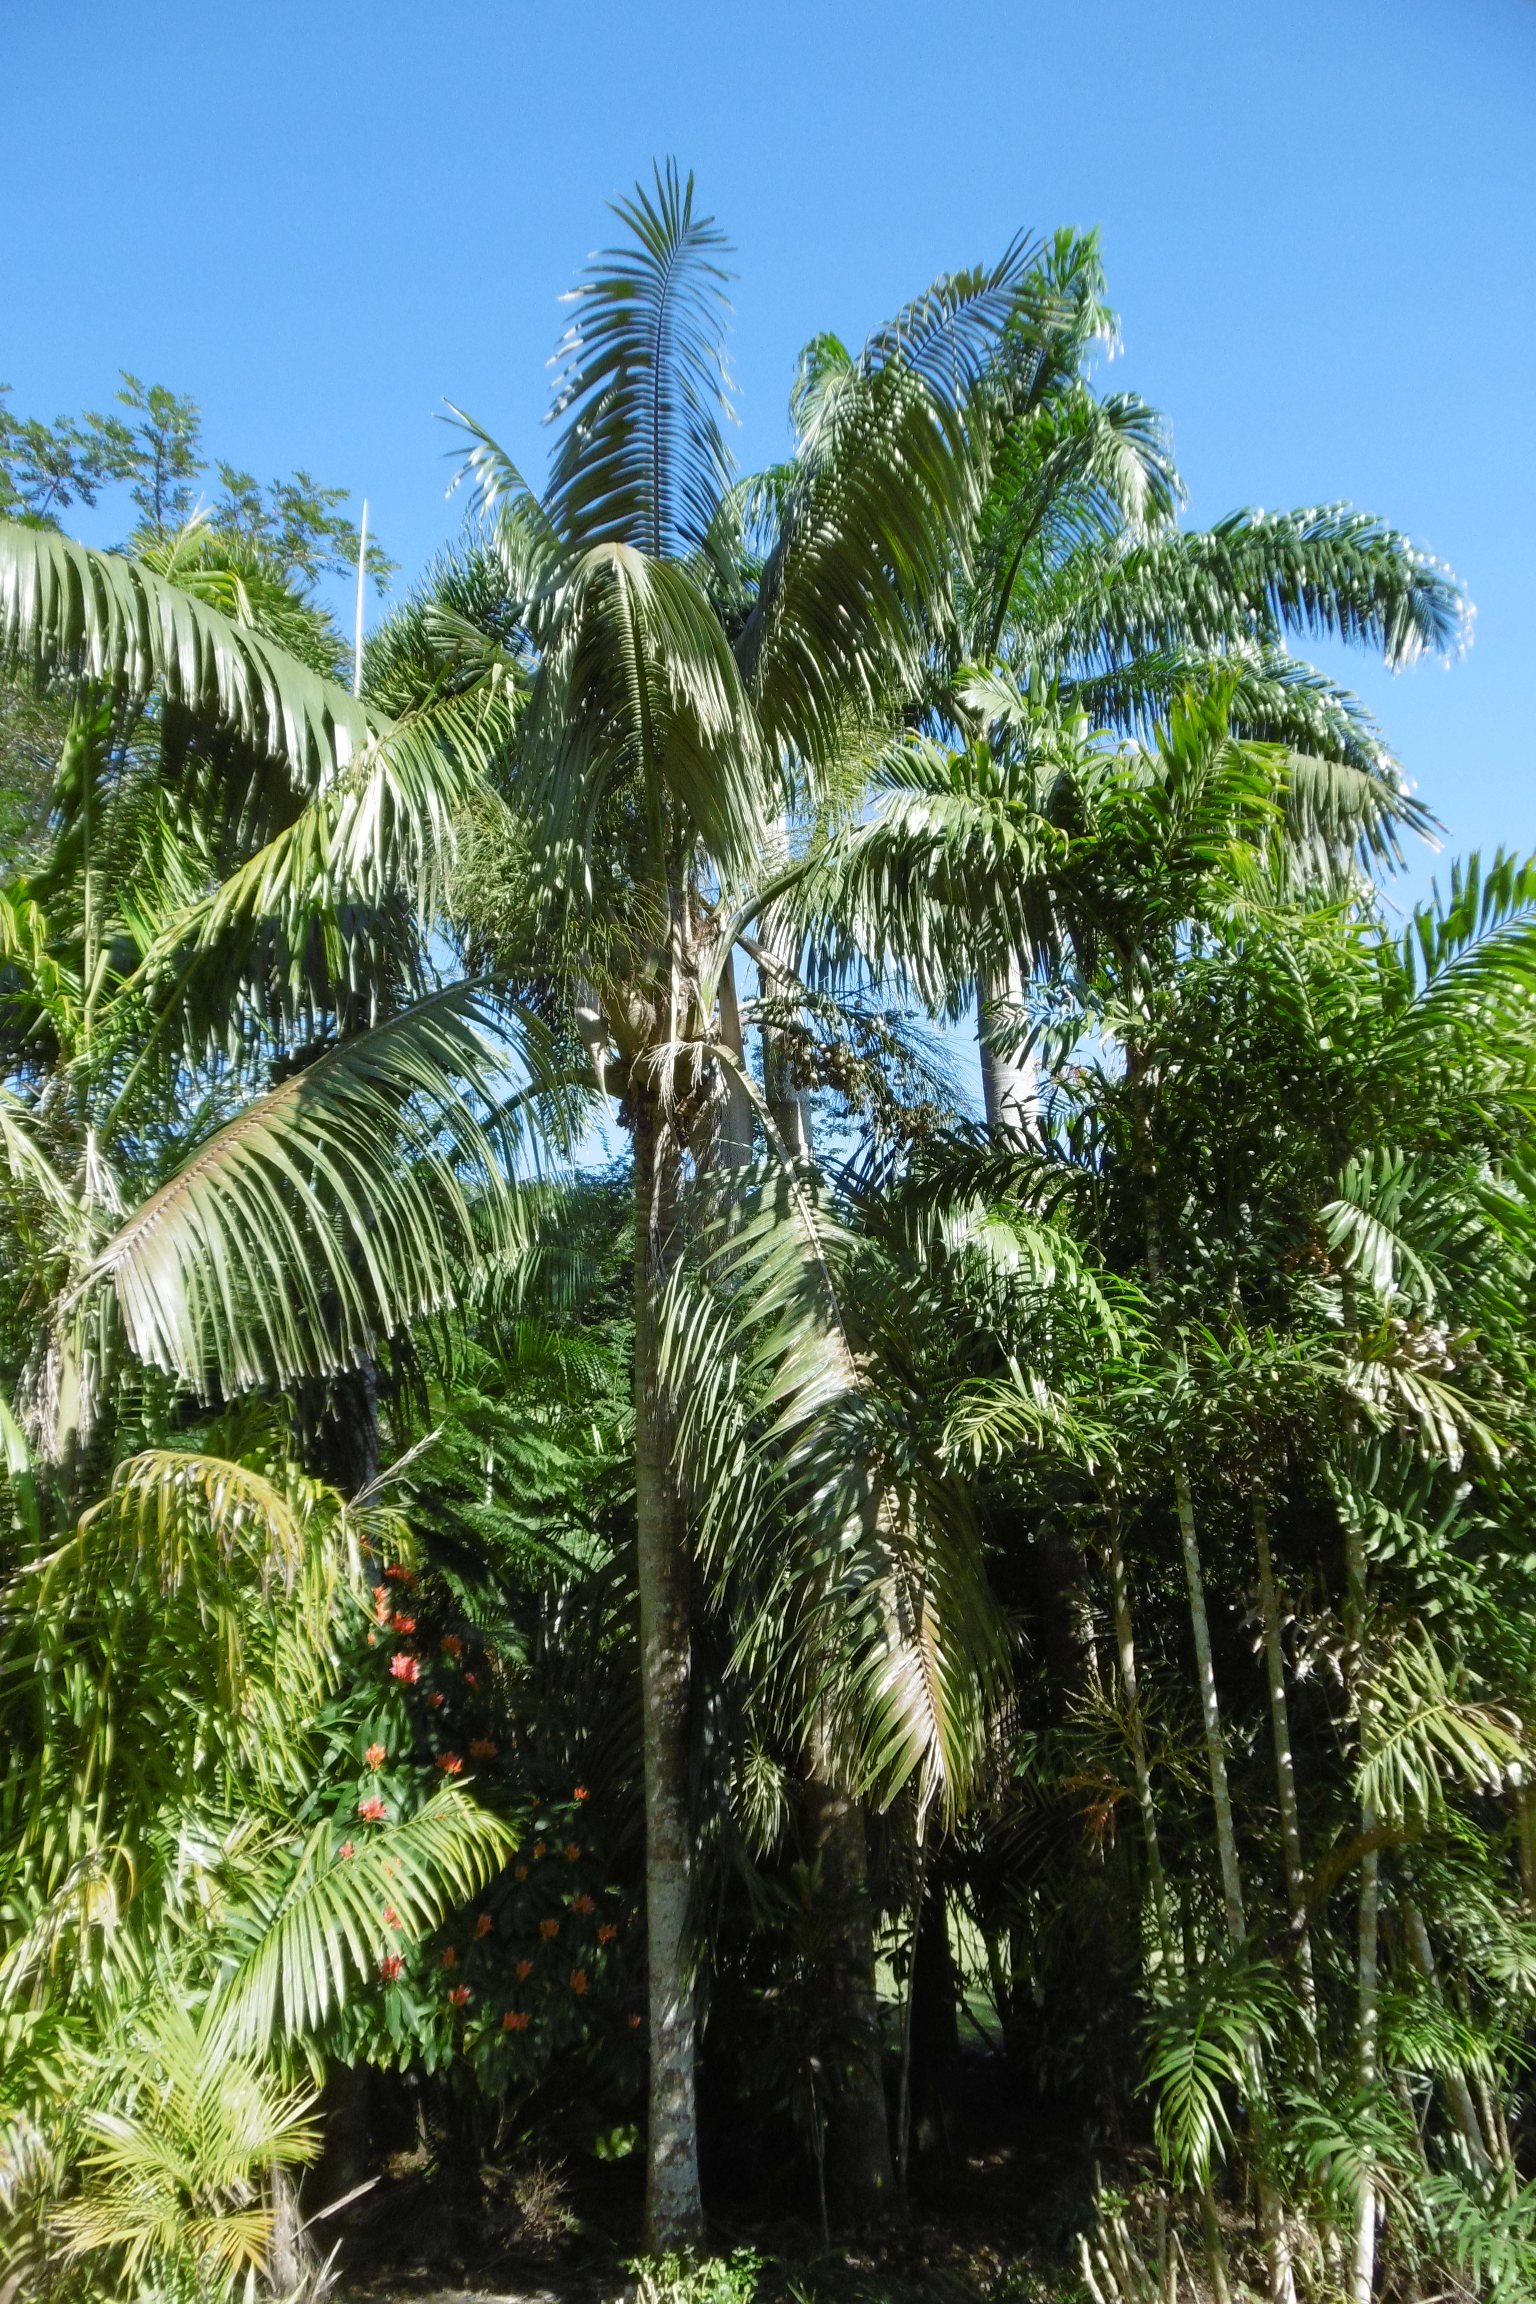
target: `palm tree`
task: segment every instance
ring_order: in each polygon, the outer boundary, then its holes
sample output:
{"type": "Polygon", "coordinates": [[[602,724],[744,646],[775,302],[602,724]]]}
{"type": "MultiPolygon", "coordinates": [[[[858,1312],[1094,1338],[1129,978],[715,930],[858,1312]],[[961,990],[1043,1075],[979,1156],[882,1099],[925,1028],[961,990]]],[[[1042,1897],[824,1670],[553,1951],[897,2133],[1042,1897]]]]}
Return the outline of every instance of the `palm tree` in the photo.
{"type": "MultiPolygon", "coordinates": [[[[476,426],[469,458],[502,572],[505,679],[523,689],[513,804],[521,823],[544,967],[530,967],[528,927],[480,920],[479,938],[530,985],[559,960],[556,997],[593,1052],[598,1080],[616,1095],[634,1147],[636,1492],[646,1764],[651,2092],[648,2228],[656,2245],[691,2243],[699,2233],[690,1926],[688,1547],[675,1479],[672,1416],[660,1370],[660,1305],[684,1247],[686,1178],[711,1152],[726,1097],[751,1099],[728,973],[780,844],[793,790],[828,776],[862,730],[900,709],[979,490],[980,410],[1000,344],[1023,312],[1028,252],[1016,245],[998,266],[943,281],[885,328],[831,382],[791,464],[762,489],[733,488],[725,432],[722,238],[673,167],[617,207],[625,243],[597,258],[580,291],[554,410],[561,431],[541,498],[476,426]]],[[[484,666],[485,639],[463,642],[461,662],[484,666]]],[[[930,1748],[920,1741],[898,1741],[909,1768],[930,1748]]]]}

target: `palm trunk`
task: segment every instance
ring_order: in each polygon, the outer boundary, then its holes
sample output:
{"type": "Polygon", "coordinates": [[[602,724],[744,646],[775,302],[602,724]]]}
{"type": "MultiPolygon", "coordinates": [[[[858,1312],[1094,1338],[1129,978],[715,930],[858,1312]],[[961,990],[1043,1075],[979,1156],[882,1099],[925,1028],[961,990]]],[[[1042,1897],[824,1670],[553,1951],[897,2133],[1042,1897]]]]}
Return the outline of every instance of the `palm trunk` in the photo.
{"type": "Polygon", "coordinates": [[[1126,1705],[1129,1740],[1145,1845],[1149,1888],[1160,1955],[1165,1966],[1171,1957],[1170,1923],[1144,1723],[1139,1697],[1139,1685],[1127,1578],[1120,1536],[1118,1512],[1110,1519],[1109,1544],[1110,1581],[1120,1675],[1126,1705]]]}
{"type": "Polygon", "coordinates": [[[1175,1501],[1196,1659],[1198,1684],[1224,1902],[1229,1935],[1235,1946],[1245,1941],[1246,1926],[1234,1822],[1225,1758],[1219,1702],[1215,1682],[1207,1611],[1190,1482],[1182,1460],[1174,1464],[1175,1501]]]}
{"type": "MultiPolygon", "coordinates": [[[[1363,2090],[1373,2086],[1378,2076],[1380,1861],[1379,1849],[1370,1843],[1378,1821],[1373,1801],[1363,1794],[1360,1806],[1360,1830],[1367,1843],[1362,1862],[1357,1941],[1358,1967],[1357,2077],[1363,2090]]],[[[1360,1682],[1365,1631],[1366,1567],[1363,1539],[1352,1527],[1345,1535],[1349,1610],[1349,1645],[1358,1716],[1359,1747],[1362,1770],[1371,1757],[1370,1706],[1360,1682]]],[[[1374,2283],[1376,2238],[1376,2189],[1369,2157],[1363,2165],[1352,2262],[1351,2293],[1353,2304],[1370,2304],[1374,2283]]]]}
{"type": "Polygon", "coordinates": [[[824,1986],[835,2011],[831,2031],[837,2043],[836,2065],[827,2110],[826,2156],[833,2200],[841,2219],[856,2227],[889,2217],[895,2186],[884,2084],[878,1999],[875,1984],[875,1951],[864,1820],[857,1802],[830,1786],[822,1766],[807,1787],[825,1894],[833,1917],[824,1986]]]}
{"type": "Polygon", "coordinates": [[[1316,1990],[1306,1903],[1305,1876],[1285,1678],[1285,1662],[1272,1561],[1267,1504],[1257,1495],[1253,1503],[1253,1523],[1259,1575],[1260,1601],[1286,1883],[1288,1919],[1295,1956],[1299,1991],[1315,2072],[1318,2067],[1320,2044],[1316,1990]]]}
{"type": "Polygon", "coordinates": [[[1038,1070],[1033,1050],[1018,1054],[1012,1040],[1017,1027],[1006,1019],[1023,1009],[1025,990],[1022,972],[1015,956],[1010,955],[1005,971],[984,973],[977,982],[978,1042],[986,1122],[990,1133],[999,1140],[1029,1141],[1038,1137],[1040,1121],[1038,1070]]]}
{"type": "MultiPolygon", "coordinates": [[[[1475,2168],[1484,2176],[1492,2172],[1492,2159],[1465,2074],[1451,2070],[1443,2076],[1442,2083],[1454,2122],[1475,2168]]],[[[1432,1946],[1423,1917],[1410,1896],[1402,1895],[1398,1901],[1409,1956],[1432,1998],[1439,2002],[1441,1995],[1432,1946]]],[[[1498,2151],[1498,2138],[1493,2137],[1493,2149],[1498,2151]]]]}
{"type": "Polygon", "coordinates": [[[696,2018],[689,1923],[692,1851],[689,1791],[689,1695],[690,1663],[688,1565],[672,1470],[671,1431],[659,1379],[658,1301],[677,1246],[678,1153],[663,1123],[654,1090],[647,1084],[632,1091],[636,1206],[634,1383],[637,1555],[641,1656],[650,2060],[646,2218],[646,2246],[655,2253],[696,2249],[702,2240],[695,2073],[696,2018]]]}
{"type": "MultiPolygon", "coordinates": [[[[1182,1454],[1173,1463],[1175,1503],[1190,1614],[1225,1911],[1230,1942],[1238,1948],[1247,1940],[1241,1877],[1216,1686],[1191,1483],[1182,1454]]],[[[1134,1045],[1126,1046],[1134,1158],[1141,1178],[1148,1272],[1155,1287],[1162,1280],[1164,1264],[1154,1128],[1144,1066],[1134,1045]]],[[[1295,2286],[1281,2202],[1267,2176],[1258,2177],[1259,2219],[1268,2261],[1271,2295],[1276,2304],[1294,2304],[1295,2286]]],[[[1251,2061],[1254,2106],[1262,2099],[1262,2074],[1256,2053],[1251,2061]]],[[[1207,2239],[1219,2241],[1213,2206],[1207,2219],[1207,2239]]],[[[1223,2283],[1219,2254],[1212,2262],[1213,2281],[1219,2289],[1223,2283]]]]}
{"type": "Polygon", "coordinates": [[[716,1137],[718,1156],[725,1167],[742,1167],[751,1161],[753,1138],[753,1107],[742,1076],[745,1065],[744,1042],[733,957],[728,953],[722,970],[719,989],[719,1015],[721,1039],[732,1065],[725,1073],[720,1117],[716,1137]]]}

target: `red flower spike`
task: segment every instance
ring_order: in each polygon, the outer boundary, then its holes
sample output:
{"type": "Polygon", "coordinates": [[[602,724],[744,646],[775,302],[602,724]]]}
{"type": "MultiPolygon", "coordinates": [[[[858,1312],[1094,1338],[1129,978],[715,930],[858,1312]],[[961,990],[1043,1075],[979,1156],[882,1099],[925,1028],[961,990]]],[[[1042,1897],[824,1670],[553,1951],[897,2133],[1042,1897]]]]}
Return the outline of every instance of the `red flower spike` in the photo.
{"type": "Polygon", "coordinates": [[[569,1980],[570,1990],[577,1996],[584,1996],[589,1986],[585,1968],[576,1968],[571,1972],[569,1980]]]}
{"type": "Polygon", "coordinates": [[[471,1741],[469,1748],[471,1756],[478,1760],[487,1760],[496,1757],[498,1748],[494,1741],[484,1738],[476,1738],[471,1741]]]}
{"type": "Polygon", "coordinates": [[[466,1670],[463,1675],[465,1685],[472,1689],[478,1689],[478,1679],[475,1673],[466,1670]]]}
{"type": "Polygon", "coordinates": [[[628,2020],[630,2028],[638,2030],[642,2024],[642,2017],[638,2014],[631,2014],[628,2020]]]}
{"type": "Polygon", "coordinates": [[[365,1763],[370,1770],[376,1772],[382,1767],[388,1756],[386,1747],[382,1743],[374,1742],[367,1749],[365,1756],[365,1763]]]}
{"type": "Polygon", "coordinates": [[[386,1578],[394,1582],[407,1586],[413,1585],[417,1580],[415,1572],[401,1565],[391,1565],[385,1569],[386,1578]]]}
{"type": "Polygon", "coordinates": [[[429,1705],[434,1709],[442,1708],[444,1701],[444,1693],[439,1690],[433,1690],[428,1697],[429,1705]]]}
{"type": "Polygon", "coordinates": [[[408,1636],[416,1631],[416,1617],[406,1614],[396,1613],[393,1619],[393,1631],[402,1636],[408,1636]]]}
{"type": "Polygon", "coordinates": [[[530,2015],[524,2011],[507,2010],[502,2019],[502,2029],[506,2032],[526,2031],[530,2022],[530,2015]]]}
{"type": "Polygon", "coordinates": [[[525,1981],[533,1972],[534,1964],[532,1960],[524,1958],[517,1963],[515,1972],[519,1981],[525,1981]]]}
{"type": "Polygon", "coordinates": [[[338,1851],[338,1861],[349,1861],[355,1857],[355,1845],[350,1839],[342,1843],[338,1851]]]}
{"type": "Polygon", "coordinates": [[[589,1790],[583,1785],[577,1785],[573,1790],[572,1799],[578,1803],[584,1803],[589,1797],[589,1790]]]}
{"type": "Polygon", "coordinates": [[[617,1938],[619,1931],[613,1923],[603,1923],[596,1929],[596,1937],[599,1945],[607,1945],[617,1938]]]}
{"type": "Polygon", "coordinates": [[[388,1816],[387,1803],[376,1794],[359,1801],[357,1808],[358,1815],[367,1822],[383,1822],[388,1816]]]}
{"type": "Polygon", "coordinates": [[[461,1656],[463,1644],[459,1636],[450,1633],[444,1635],[439,1643],[442,1653],[452,1658],[461,1656]]]}
{"type": "Polygon", "coordinates": [[[447,1776],[456,1776],[462,1772],[464,1761],[459,1754],[451,1752],[439,1754],[434,1765],[447,1776]]]}
{"type": "Polygon", "coordinates": [[[541,1839],[534,1843],[532,1852],[533,1858],[538,1861],[545,1855],[547,1848],[547,1843],[541,1839]]]}
{"type": "Polygon", "coordinates": [[[482,1939],[490,1933],[493,1926],[493,1916],[487,1912],[482,1912],[477,1918],[475,1930],[476,1939],[482,1939]]]}
{"type": "Polygon", "coordinates": [[[588,1894],[577,1894],[570,1899],[571,1909],[578,1914],[589,1915],[596,1909],[594,1901],[588,1894]]]}
{"type": "Polygon", "coordinates": [[[443,1948],[441,1956],[441,1966],[446,1970],[452,1970],[457,1964],[457,1952],[455,1947],[451,1944],[443,1948]]]}
{"type": "Polygon", "coordinates": [[[380,1961],[379,1972],[382,1979],[388,1984],[397,1980],[403,1972],[404,1962],[400,1954],[389,1954],[380,1961]]]}
{"type": "Polygon", "coordinates": [[[547,1941],[551,1941],[558,1936],[560,1925],[558,1918],[548,1917],[539,1922],[539,1931],[541,1938],[547,1941]]]}
{"type": "Polygon", "coordinates": [[[414,1684],[419,1680],[420,1666],[419,1661],[415,1656],[397,1652],[391,1657],[389,1669],[392,1676],[406,1683],[414,1684]]]}
{"type": "Polygon", "coordinates": [[[449,2001],[453,2006],[461,2008],[468,2004],[471,1997],[471,1989],[467,1985],[459,1984],[451,1989],[448,1995],[449,2001]]]}
{"type": "Polygon", "coordinates": [[[579,1846],[574,1843],[567,1843],[563,1852],[567,1861],[574,1864],[580,1859],[581,1851],[579,1846]]]}
{"type": "Polygon", "coordinates": [[[514,1878],[520,1882],[525,1881],[529,1878],[529,1867],[525,1864],[519,1864],[514,1869],[514,1878]]]}

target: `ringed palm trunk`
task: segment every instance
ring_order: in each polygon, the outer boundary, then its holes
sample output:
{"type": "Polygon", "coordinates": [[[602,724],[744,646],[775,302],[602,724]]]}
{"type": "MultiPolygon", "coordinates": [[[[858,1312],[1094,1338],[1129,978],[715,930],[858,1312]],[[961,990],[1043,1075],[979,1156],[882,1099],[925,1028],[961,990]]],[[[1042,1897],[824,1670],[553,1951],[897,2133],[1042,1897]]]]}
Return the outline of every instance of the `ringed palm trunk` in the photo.
{"type": "Polygon", "coordinates": [[[690,1657],[688,1563],[674,1481],[670,1423],[660,1385],[658,1317],[660,1290],[677,1251],[679,1166],[675,1137],[664,1125],[656,1089],[648,1082],[634,1088],[633,1129],[636,1206],[634,1379],[637,1560],[641,1657],[649,2029],[649,2073],[646,2244],[655,2253],[698,2248],[703,2236],[696,2106],[696,2013],[690,1922],[692,1831],[689,1792],[690,1657]]]}
{"type": "Polygon", "coordinates": [[[1005,969],[983,972],[977,986],[978,1038],[985,1116],[989,1132],[1003,1140],[1026,1141],[1039,1134],[1039,1074],[1033,1051],[1020,1054],[1012,1043],[1025,995],[1024,978],[1016,957],[1011,955],[1005,969]]]}

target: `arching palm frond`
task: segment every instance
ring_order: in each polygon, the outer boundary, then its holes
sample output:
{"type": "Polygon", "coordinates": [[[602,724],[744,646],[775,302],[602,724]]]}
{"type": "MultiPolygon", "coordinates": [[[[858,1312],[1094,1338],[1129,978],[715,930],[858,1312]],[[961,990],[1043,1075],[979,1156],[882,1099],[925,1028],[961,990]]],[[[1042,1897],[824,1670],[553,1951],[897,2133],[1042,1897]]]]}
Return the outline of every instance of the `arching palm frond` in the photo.
{"type": "Polygon", "coordinates": [[[475,1896],[514,1851],[516,1839],[506,1821],[477,1805],[462,1787],[444,1785],[420,1810],[396,1823],[360,1828],[344,1842],[329,1821],[316,1826],[296,1851],[285,1842],[249,1853],[249,1883],[226,1917],[229,1963],[216,2001],[220,2022],[246,2051],[316,2030],[397,1945],[382,1916],[392,1906],[407,1940],[427,1934],[457,1905],[475,1896]]]}
{"type": "MultiPolygon", "coordinates": [[[[504,1242],[513,1204],[502,1188],[509,1132],[514,1135],[508,1045],[475,987],[458,986],[429,997],[407,1012],[332,1048],[227,1123],[107,1241],[72,1299],[76,1307],[98,1289],[111,1288],[135,1353],[195,1388],[226,1391],[352,1366],[401,1325],[453,1300],[469,1269],[504,1242]]],[[[537,1032],[523,1032],[522,1053],[537,1056],[537,1032]]]]}
{"type": "Polygon", "coordinates": [[[330,781],[365,753],[382,732],[376,719],[338,686],[248,625],[234,623],[216,607],[136,562],[92,550],[54,533],[0,522],[0,659],[31,664],[59,679],[100,683],[143,699],[155,691],[205,722],[232,730],[258,750],[288,762],[297,787],[308,791],[330,781]]]}
{"type": "Polygon", "coordinates": [[[988,446],[983,410],[999,348],[1020,311],[1030,266],[1029,246],[1017,241],[997,265],[943,280],[872,338],[856,361],[828,368],[813,424],[802,437],[782,496],[778,532],[736,649],[771,745],[812,763],[837,753],[847,715],[882,715],[904,676],[911,685],[934,612],[948,597],[954,558],[981,499],[988,446]]]}
{"type": "Polygon", "coordinates": [[[676,1274],[664,1310],[664,1372],[678,1405],[681,1472],[698,1519],[701,1554],[720,1589],[731,1594],[738,1630],[738,1660],[752,1675],[787,1687],[810,1732],[850,1787],[884,1804],[910,1779],[948,1811],[964,1801],[982,1757],[986,1722],[1002,1691],[1003,1647],[963,1495],[904,1437],[900,1410],[881,1401],[877,1369],[849,1340],[835,1274],[839,1229],[796,1177],[766,1173],[746,1212],[735,1202],[701,1266],[676,1274]]]}
{"type": "Polygon", "coordinates": [[[1088,670],[1111,671],[1118,660],[1166,648],[1218,648],[1234,642],[1275,640],[1301,631],[1376,647],[1390,664],[1454,650],[1465,639],[1467,612],[1461,589],[1443,565],[1367,513],[1339,505],[1288,512],[1236,512],[1205,531],[1178,532],[1103,554],[1099,564],[1065,571],[1061,603],[1030,652],[1043,648],[1063,665],[1076,659],[1088,670]]]}

